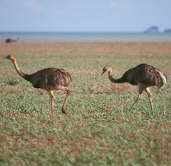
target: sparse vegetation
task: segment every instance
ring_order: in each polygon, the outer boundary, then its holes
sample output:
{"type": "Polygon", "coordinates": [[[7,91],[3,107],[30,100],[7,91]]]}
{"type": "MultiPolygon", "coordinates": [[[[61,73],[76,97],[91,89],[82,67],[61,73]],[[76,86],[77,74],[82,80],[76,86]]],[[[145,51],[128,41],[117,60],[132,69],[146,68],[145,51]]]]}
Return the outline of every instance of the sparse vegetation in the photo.
{"type": "Polygon", "coordinates": [[[102,43],[76,42],[52,42],[47,43],[39,42],[20,42],[8,44],[1,42],[0,45],[0,165],[6,166],[9,165],[15,166],[22,165],[40,165],[44,166],[48,165],[75,166],[103,166],[107,165],[122,166],[167,166],[171,165],[171,83],[171,42],[132,42],[124,43],[106,42],[102,43]],[[70,96],[67,107],[67,116],[61,113],[61,108],[65,95],[61,94],[55,93],[55,113],[52,119],[49,115],[50,108],[49,103],[50,102],[48,94],[42,90],[38,91],[32,87],[29,83],[18,76],[11,63],[3,58],[10,53],[14,54],[17,58],[20,66],[25,73],[31,73],[40,69],[48,67],[53,67],[64,68],[72,73],[73,81],[71,88],[76,92],[70,96]],[[151,112],[146,93],[132,111],[127,111],[137,95],[137,88],[126,84],[119,85],[115,84],[111,84],[106,76],[101,77],[101,72],[104,65],[111,64],[114,76],[119,77],[127,69],[141,63],[147,63],[159,68],[168,75],[168,82],[164,88],[157,94],[157,89],[152,87],[155,112],[151,112]]]}

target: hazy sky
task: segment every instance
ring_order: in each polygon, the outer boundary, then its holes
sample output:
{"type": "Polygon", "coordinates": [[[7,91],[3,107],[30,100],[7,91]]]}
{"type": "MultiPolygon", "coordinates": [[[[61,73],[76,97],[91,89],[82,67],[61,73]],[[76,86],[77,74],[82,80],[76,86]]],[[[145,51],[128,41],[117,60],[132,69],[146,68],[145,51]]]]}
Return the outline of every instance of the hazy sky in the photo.
{"type": "Polygon", "coordinates": [[[152,25],[156,25],[160,27],[160,31],[166,28],[171,28],[171,0],[0,0],[0,31],[141,31],[147,28],[152,25]]]}

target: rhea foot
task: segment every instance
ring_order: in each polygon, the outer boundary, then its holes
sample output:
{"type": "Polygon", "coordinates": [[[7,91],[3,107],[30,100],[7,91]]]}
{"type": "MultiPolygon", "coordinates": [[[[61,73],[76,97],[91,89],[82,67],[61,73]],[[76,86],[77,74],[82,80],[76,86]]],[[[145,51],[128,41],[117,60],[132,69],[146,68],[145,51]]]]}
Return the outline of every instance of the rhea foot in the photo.
{"type": "Polygon", "coordinates": [[[64,108],[62,106],[61,112],[62,110],[62,113],[66,114],[66,112],[64,108]]]}

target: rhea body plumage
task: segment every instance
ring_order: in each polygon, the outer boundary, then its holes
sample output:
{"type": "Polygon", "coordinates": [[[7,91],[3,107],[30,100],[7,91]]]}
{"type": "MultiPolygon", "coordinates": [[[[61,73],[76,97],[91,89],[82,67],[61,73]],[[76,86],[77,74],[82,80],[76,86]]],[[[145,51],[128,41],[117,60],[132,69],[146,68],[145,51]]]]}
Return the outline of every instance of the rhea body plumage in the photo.
{"type": "Polygon", "coordinates": [[[62,108],[62,112],[65,113],[66,113],[65,108],[66,105],[68,100],[69,95],[72,93],[71,88],[70,90],[68,86],[72,83],[72,78],[70,74],[63,69],[53,68],[49,68],[43,69],[32,74],[25,74],[19,67],[14,56],[9,55],[9,56],[5,57],[10,60],[11,60],[19,76],[20,76],[31,83],[32,83],[33,87],[36,88],[44,89],[49,93],[51,100],[51,114],[55,113],[54,112],[54,97],[53,90],[59,90],[64,92],[65,94],[66,92],[66,97],[63,104],[62,108]]]}
{"type": "Polygon", "coordinates": [[[18,37],[16,40],[11,38],[7,38],[5,41],[7,43],[11,43],[16,42],[20,39],[18,37]]]}
{"type": "Polygon", "coordinates": [[[127,71],[118,79],[113,78],[112,73],[112,68],[108,66],[105,66],[103,69],[102,74],[105,74],[103,73],[108,72],[108,76],[109,80],[113,83],[129,83],[132,85],[137,85],[139,90],[139,92],[138,96],[133,104],[131,108],[132,109],[133,107],[137,102],[140,98],[143,91],[144,91],[147,93],[152,111],[154,110],[153,105],[152,98],[152,94],[149,88],[149,87],[153,86],[157,86],[160,89],[166,82],[166,75],[163,73],[158,69],[150,65],[146,64],[141,64],[137,66],[133,68],[132,68],[127,71]]]}

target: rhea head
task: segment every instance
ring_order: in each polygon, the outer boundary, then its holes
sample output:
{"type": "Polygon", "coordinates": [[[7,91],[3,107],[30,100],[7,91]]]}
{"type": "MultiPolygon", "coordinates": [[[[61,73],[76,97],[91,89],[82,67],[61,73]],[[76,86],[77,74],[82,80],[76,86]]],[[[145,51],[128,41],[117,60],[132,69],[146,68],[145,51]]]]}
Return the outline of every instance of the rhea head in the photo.
{"type": "Polygon", "coordinates": [[[13,56],[10,55],[6,56],[6,59],[8,59],[12,61],[16,60],[17,59],[13,56]]]}
{"type": "Polygon", "coordinates": [[[112,68],[109,66],[105,66],[102,71],[101,75],[102,75],[106,72],[112,72],[112,68]]]}

